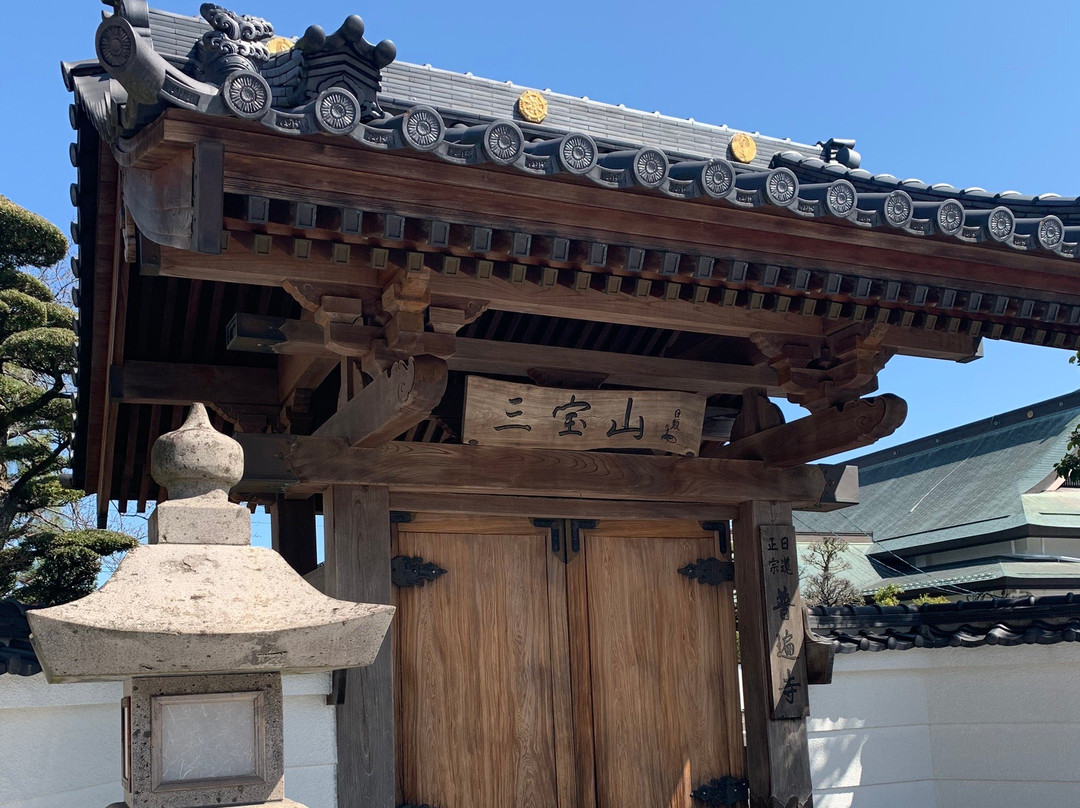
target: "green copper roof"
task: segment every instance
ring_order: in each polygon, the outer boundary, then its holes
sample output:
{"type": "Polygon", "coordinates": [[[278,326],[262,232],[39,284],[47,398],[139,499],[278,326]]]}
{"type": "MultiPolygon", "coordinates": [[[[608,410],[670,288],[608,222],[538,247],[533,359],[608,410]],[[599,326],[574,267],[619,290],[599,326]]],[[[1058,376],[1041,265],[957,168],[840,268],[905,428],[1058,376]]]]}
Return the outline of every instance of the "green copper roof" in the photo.
{"type": "Polygon", "coordinates": [[[982,543],[991,537],[1004,538],[1028,535],[1080,535],[1080,496],[1074,488],[1042,493],[1044,485],[1055,479],[1053,466],[1065,453],[1069,434],[1080,419],[1080,391],[852,460],[860,469],[860,504],[838,512],[798,514],[802,531],[871,534],[875,543],[867,555],[885,560],[892,555],[982,543]]]}

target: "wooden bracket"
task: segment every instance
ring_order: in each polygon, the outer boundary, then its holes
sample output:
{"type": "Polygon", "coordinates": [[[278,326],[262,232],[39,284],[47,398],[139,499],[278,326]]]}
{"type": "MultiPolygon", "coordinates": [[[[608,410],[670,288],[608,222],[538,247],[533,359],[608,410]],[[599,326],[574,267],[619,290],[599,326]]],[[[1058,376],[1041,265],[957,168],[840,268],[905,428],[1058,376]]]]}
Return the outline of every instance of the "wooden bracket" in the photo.
{"type": "Polygon", "coordinates": [[[395,363],[388,373],[379,374],[377,378],[340,406],[339,410],[316,431],[316,436],[344,439],[350,446],[363,447],[377,446],[396,437],[429,416],[432,410],[441,400],[446,387],[447,371],[445,362],[434,357],[420,356],[408,361],[395,363]]]}
{"type": "Polygon", "coordinates": [[[762,461],[771,467],[785,468],[827,457],[872,443],[894,432],[904,422],[907,412],[907,402],[891,393],[875,397],[855,400],[825,408],[790,423],[781,423],[763,430],[735,437],[733,429],[732,441],[724,446],[703,451],[702,456],[762,461]]]}
{"type": "Polygon", "coordinates": [[[777,373],[779,385],[786,391],[789,400],[815,412],[834,404],[850,401],[877,389],[877,374],[896,351],[882,345],[890,327],[877,323],[854,323],[821,338],[757,333],[750,337],[777,373]]]}

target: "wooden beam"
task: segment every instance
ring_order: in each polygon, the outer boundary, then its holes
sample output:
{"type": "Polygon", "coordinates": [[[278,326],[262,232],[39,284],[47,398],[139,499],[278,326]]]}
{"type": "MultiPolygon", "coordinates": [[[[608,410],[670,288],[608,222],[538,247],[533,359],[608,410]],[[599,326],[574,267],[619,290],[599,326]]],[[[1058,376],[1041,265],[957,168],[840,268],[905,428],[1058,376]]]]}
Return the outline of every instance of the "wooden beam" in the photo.
{"type": "Polygon", "coordinates": [[[283,355],[279,357],[278,368],[278,402],[283,403],[298,390],[315,390],[338,365],[339,359],[336,355],[283,355]]]}
{"type": "MultiPolygon", "coordinates": [[[[773,684],[770,660],[780,637],[770,636],[768,618],[777,602],[777,592],[767,590],[767,577],[761,549],[761,527],[766,526],[792,526],[791,506],[775,502],[744,502],[734,523],[735,580],[738,597],[747,765],[752,808],[809,808],[812,792],[805,718],[773,718],[773,684]]],[[[804,699],[807,684],[804,655],[800,653],[796,673],[804,699]]],[[[792,619],[802,622],[801,614],[791,614],[792,619]]]]}
{"type": "MultiPolygon", "coordinates": [[[[677,390],[707,395],[740,393],[748,387],[759,387],[774,395],[783,395],[774,369],[765,365],[756,366],[622,354],[618,353],[440,335],[453,352],[447,359],[448,370],[530,378],[535,370],[555,370],[594,374],[604,377],[604,383],[616,386],[677,390]]],[[[320,342],[317,324],[262,315],[238,314],[230,327],[229,349],[288,355],[338,356],[348,346],[341,340],[331,349],[320,342]]],[[[355,347],[357,354],[370,350],[371,341],[379,337],[378,328],[350,326],[349,331],[358,337],[355,347]]]]}
{"type": "Polygon", "coordinates": [[[645,356],[638,356],[609,352],[493,341],[458,337],[455,342],[455,352],[448,360],[449,369],[483,374],[530,377],[533,370],[559,370],[603,375],[605,384],[626,387],[670,389],[697,393],[708,396],[716,394],[738,394],[748,387],[761,387],[776,395],[782,395],[774,370],[767,366],[740,365],[645,356]]]}
{"type": "Polygon", "coordinates": [[[221,141],[214,139],[204,139],[194,144],[192,166],[192,213],[190,250],[206,254],[216,254],[221,253],[223,221],[224,175],[225,148],[221,141]]]}
{"type": "MultiPolygon", "coordinates": [[[[370,667],[335,672],[337,743],[337,788],[339,808],[393,808],[395,804],[395,750],[393,664],[392,638],[389,633],[375,661],[370,667]]],[[[332,486],[323,493],[325,556],[325,591],[328,596],[348,601],[387,604],[392,603],[391,570],[391,541],[387,488],[358,486],[332,486]]]]}
{"type": "Polygon", "coordinates": [[[764,461],[767,466],[784,468],[810,462],[873,443],[895,431],[904,422],[907,412],[906,401],[890,393],[872,398],[861,399],[821,410],[801,419],[756,432],[726,445],[702,452],[707,457],[764,461]]]}
{"type": "Polygon", "coordinates": [[[313,321],[238,312],[228,324],[226,337],[227,349],[246,352],[278,354],[292,356],[309,356],[332,355],[331,351],[326,347],[323,326],[313,321]]]}
{"type": "Polygon", "coordinates": [[[801,466],[782,470],[768,469],[758,461],[684,458],[563,450],[518,449],[502,447],[389,442],[376,449],[349,448],[342,440],[305,436],[237,434],[250,461],[237,492],[288,490],[302,493],[340,484],[386,485],[397,491],[439,494],[485,494],[708,503],[731,505],[759,497],[796,504],[801,507],[827,510],[857,503],[857,468],[841,466],[801,466]]]}
{"type": "MultiPolygon", "coordinates": [[[[124,261],[124,251],[120,237],[121,223],[119,215],[121,193],[118,178],[118,166],[108,153],[103,141],[99,149],[99,166],[97,212],[92,238],[96,240],[92,336],[90,372],[91,391],[107,391],[109,367],[122,358],[126,331],[125,315],[130,274],[124,261]]],[[[89,417],[87,482],[96,471],[93,492],[97,494],[96,514],[98,528],[105,528],[108,520],[108,507],[112,496],[113,466],[119,407],[105,395],[95,395],[91,392],[89,417]],[[93,451],[93,437],[97,437],[97,453],[93,451]],[[89,465],[96,460],[98,466],[89,465]]],[[[80,233],[80,238],[92,237],[80,233]]]]}
{"type": "Polygon", "coordinates": [[[339,438],[352,447],[373,447],[397,437],[429,416],[432,410],[441,400],[446,387],[447,367],[444,361],[429,356],[419,356],[404,362],[398,362],[347,402],[314,433],[316,437],[339,438]]]}
{"type": "Polygon", "coordinates": [[[287,499],[279,494],[270,508],[271,520],[271,545],[298,574],[305,575],[317,567],[316,525],[315,498],[299,499],[287,499]]]}
{"type": "Polygon", "coordinates": [[[390,210],[399,215],[498,227],[517,232],[545,232],[606,243],[680,250],[707,255],[713,252],[747,261],[867,273],[872,277],[950,285],[979,277],[984,285],[1080,295],[1080,280],[1063,277],[1060,258],[1034,253],[1020,253],[906,235],[882,229],[865,230],[840,222],[805,221],[783,210],[741,210],[706,199],[681,201],[650,194],[614,192],[593,186],[585,178],[558,181],[509,173],[493,168],[455,166],[416,153],[368,151],[344,138],[301,139],[272,133],[254,122],[212,119],[174,108],[168,112],[160,145],[192,144],[208,138],[223,139],[227,149],[225,191],[291,200],[302,186],[308,199],[316,192],[329,201],[369,210],[390,210]]]}
{"type": "Polygon", "coordinates": [[[111,401],[133,404],[164,404],[187,405],[195,401],[211,404],[229,404],[274,405],[277,400],[277,370],[209,365],[136,361],[130,360],[110,369],[109,385],[111,401]]]}
{"type": "Polygon", "coordinates": [[[737,516],[737,507],[726,505],[687,502],[673,503],[649,501],[641,502],[549,497],[416,493],[391,490],[389,507],[395,511],[448,514],[479,514],[501,516],[527,516],[531,518],[576,519],[631,519],[635,520],[684,519],[703,521],[727,521],[737,516]]]}
{"type": "MultiPolygon", "coordinates": [[[[479,300],[492,309],[530,314],[662,328],[700,333],[747,337],[761,333],[823,338],[836,323],[824,317],[749,309],[709,302],[607,293],[595,288],[580,289],[558,283],[546,285],[526,281],[519,283],[494,275],[483,277],[475,269],[477,260],[463,257],[458,274],[432,273],[429,282],[433,306],[459,306],[462,300],[479,300]]],[[[253,260],[249,251],[231,249],[219,256],[205,256],[163,247],[156,272],[161,275],[231,281],[245,284],[281,285],[302,273],[310,282],[350,286],[358,296],[366,289],[381,288],[372,266],[373,250],[380,250],[387,269],[400,269],[407,264],[407,252],[352,244],[348,263],[300,262],[282,251],[253,260]]],[[[980,340],[967,334],[891,326],[883,329],[880,345],[905,355],[966,361],[978,356],[980,340]]]]}

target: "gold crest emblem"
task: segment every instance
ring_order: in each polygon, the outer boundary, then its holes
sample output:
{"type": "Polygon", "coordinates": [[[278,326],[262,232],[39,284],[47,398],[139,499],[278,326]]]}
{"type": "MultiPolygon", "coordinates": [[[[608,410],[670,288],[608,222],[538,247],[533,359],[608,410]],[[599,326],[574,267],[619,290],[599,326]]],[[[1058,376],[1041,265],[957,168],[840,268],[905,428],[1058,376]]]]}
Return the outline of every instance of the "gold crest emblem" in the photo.
{"type": "Polygon", "coordinates": [[[535,123],[540,123],[546,118],[548,110],[547,101],[540,92],[533,90],[527,90],[522,93],[517,102],[518,113],[527,121],[535,123]]]}
{"type": "Polygon", "coordinates": [[[756,145],[752,137],[745,133],[735,133],[729,144],[729,147],[732,157],[740,163],[750,163],[756,155],[756,145]]]}

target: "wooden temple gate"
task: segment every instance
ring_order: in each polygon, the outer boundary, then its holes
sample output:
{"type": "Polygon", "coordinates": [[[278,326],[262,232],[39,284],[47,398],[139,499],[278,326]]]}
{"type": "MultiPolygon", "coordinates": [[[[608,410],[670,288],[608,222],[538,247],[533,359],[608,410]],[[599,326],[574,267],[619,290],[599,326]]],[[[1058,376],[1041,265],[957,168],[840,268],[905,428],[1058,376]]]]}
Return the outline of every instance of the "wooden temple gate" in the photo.
{"type": "Polygon", "coordinates": [[[206,4],[202,20],[148,10],[143,0],[119,0],[96,34],[98,60],[64,65],[73,104],[79,340],[75,483],[124,508],[162,497],[148,473],[149,448],[158,434],[178,427],[185,403],[202,400],[245,446],[246,476],[234,495],[271,510],[274,547],[337,598],[397,605],[392,637],[374,667],[335,674],[340,808],[428,805],[438,808],[678,808],[746,803],[797,808],[812,804],[805,722],[810,684],[828,680],[829,650],[805,635],[791,510],[843,507],[857,498],[856,469],[811,463],[890,434],[906,415],[902,399],[875,393],[879,369],[895,354],[963,361],[979,357],[982,336],[1074,348],[1080,331],[1075,205],[906,183],[857,171],[848,142],[804,146],[688,124],[713,139],[695,151],[671,145],[693,131],[667,120],[644,143],[627,132],[650,116],[439,71],[394,63],[393,43],[368,44],[358,17],[330,36],[313,27],[299,41],[275,37],[270,23],[206,4]],[[785,396],[810,412],[788,424],[768,396],[785,396]],[[324,515],[325,564],[316,571],[316,516],[324,515]],[[736,668],[741,655],[745,748],[736,668]]]}

